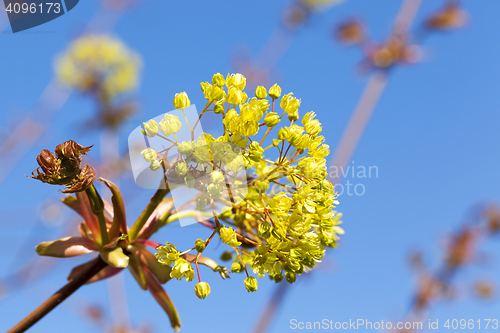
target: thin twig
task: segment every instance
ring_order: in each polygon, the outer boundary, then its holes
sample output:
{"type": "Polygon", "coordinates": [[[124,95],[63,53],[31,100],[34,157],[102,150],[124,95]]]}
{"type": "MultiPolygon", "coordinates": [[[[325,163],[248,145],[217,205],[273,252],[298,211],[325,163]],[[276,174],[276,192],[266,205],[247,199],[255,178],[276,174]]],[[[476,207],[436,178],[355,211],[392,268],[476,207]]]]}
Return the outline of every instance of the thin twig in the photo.
{"type": "Polygon", "coordinates": [[[6,333],[17,333],[24,332],[36,323],[72,294],[95,275],[108,265],[99,256],[93,260],[91,265],[86,266],[82,271],[71,280],[63,287],[50,297],[36,309],[6,333]]]}
{"type": "MultiPolygon", "coordinates": [[[[381,96],[386,86],[388,77],[386,70],[377,70],[370,79],[345,130],[341,140],[331,161],[331,165],[339,167],[345,166],[352,155],[381,96]]],[[[283,283],[276,291],[274,296],[264,310],[253,333],[262,333],[266,332],[285,296],[288,289],[288,284],[283,283]]],[[[412,23],[420,6],[422,0],[405,0],[394,22],[394,33],[403,34],[408,30],[412,23]]],[[[336,184],[340,179],[331,180],[336,184]]]]}

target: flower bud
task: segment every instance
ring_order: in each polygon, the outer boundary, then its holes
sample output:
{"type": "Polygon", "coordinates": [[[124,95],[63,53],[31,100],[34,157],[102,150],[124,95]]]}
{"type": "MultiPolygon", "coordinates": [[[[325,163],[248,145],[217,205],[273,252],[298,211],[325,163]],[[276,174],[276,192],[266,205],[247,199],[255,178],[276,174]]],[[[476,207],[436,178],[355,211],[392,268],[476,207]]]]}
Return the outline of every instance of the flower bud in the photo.
{"type": "Polygon", "coordinates": [[[154,160],[152,163],[151,161],[150,168],[152,171],[156,171],[160,169],[161,168],[161,164],[158,160],[154,160]]]}
{"type": "Polygon", "coordinates": [[[248,157],[253,161],[258,162],[262,159],[262,157],[264,150],[257,141],[252,141],[249,146],[248,149],[249,149],[249,153],[248,157]]]}
{"type": "Polygon", "coordinates": [[[282,141],[288,139],[289,135],[289,128],[285,127],[283,127],[279,129],[277,136],[280,141],[282,141]]]}
{"type": "Polygon", "coordinates": [[[198,210],[204,210],[207,205],[208,201],[207,198],[203,197],[198,197],[195,199],[195,203],[198,210]]]}
{"type": "Polygon", "coordinates": [[[255,95],[258,99],[263,99],[267,97],[267,92],[264,86],[259,86],[256,88],[255,95]]]}
{"type": "Polygon", "coordinates": [[[228,261],[232,259],[232,253],[230,251],[226,251],[223,253],[222,254],[220,258],[223,261],[228,261]]]}
{"type": "Polygon", "coordinates": [[[178,161],[175,166],[175,170],[179,175],[183,176],[187,173],[188,167],[186,163],[187,162],[182,161],[178,161]]]}
{"type": "Polygon", "coordinates": [[[212,86],[210,83],[206,82],[202,82],[200,83],[201,89],[203,92],[205,96],[205,98],[207,98],[207,94],[209,90],[212,86]]]}
{"type": "Polygon", "coordinates": [[[283,278],[283,274],[281,273],[279,273],[273,276],[273,280],[277,283],[278,283],[282,282],[283,278]]]}
{"type": "Polygon", "coordinates": [[[296,280],[296,275],[297,274],[288,272],[286,273],[285,274],[285,278],[287,282],[291,284],[295,282],[296,280]]]}
{"type": "Polygon", "coordinates": [[[277,147],[281,141],[282,140],[274,139],[273,140],[272,145],[275,147],[277,147]]]}
{"type": "Polygon", "coordinates": [[[275,112],[270,112],[269,115],[268,113],[264,119],[264,124],[269,127],[273,127],[280,123],[280,119],[279,115],[275,112]]]}
{"type": "Polygon", "coordinates": [[[248,276],[244,281],[245,288],[246,288],[248,292],[253,292],[257,291],[258,284],[256,278],[252,276],[248,276]]]}
{"type": "Polygon", "coordinates": [[[225,80],[222,74],[218,73],[216,74],[214,74],[212,80],[212,84],[215,86],[223,86],[225,84],[225,80]]]}
{"type": "Polygon", "coordinates": [[[203,252],[206,246],[205,240],[204,242],[202,239],[197,239],[195,242],[195,249],[199,252],[203,252]]]}
{"type": "Polygon", "coordinates": [[[155,136],[158,133],[159,127],[158,123],[154,120],[152,119],[147,122],[143,122],[143,128],[144,126],[143,134],[151,138],[155,136]]]}
{"type": "Polygon", "coordinates": [[[271,98],[276,99],[280,98],[281,94],[281,87],[276,84],[274,84],[269,90],[269,95],[271,98]]]}
{"type": "Polygon", "coordinates": [[[347,45],[354,45],[360,43],[366,37],[363,25],[357,20],[350,19],[339,26],[336,33],[336,38],[347,45]]]}
{"type": "Polygon", "coordinates": [[[182,92],[176,94],[173,101],[173,104],[176,109],[182,109],[187,107],[191,104],[187,94],[186,92],[182,92]]]}
{"type": "Polygon", "coordinates": [[[216,184],[212,183],[207,186],[207,191],[209,195],[212,199],[217,199],[222,196],[223,192],[223,189],[221,185],[220,184],[216,184]]]}
{"type": "Polygon", "coordinates": [[[300,105],[301,101],[302,100],[295,98],[297,97],[291,97],[287,102],[286,107],[284,108],[287,113],[296,113],[300,105]]]}
{"type": "Polygon", "coordinates": [[[297,121],[299,119],[299,115],[298,111],[294,111],[287,114],[289,115],[287,116],[290,121],[297,121]]]}
{"type": "Polygon", "coordinates": [[[215,171],[210,174],[212,183],[217,184],[219,184],[223,182],[225,178],[221,171],[215,171]]]}
{"type": "Polygon", "coordinates": [[[195,289],[195,294],[201,299],[203,299],[210,294],[210,287],[208,283],[204,282],[200,282],[195,286],[194,291],[195,289]]]}
{"type": "Polygon", "coordinates": [[[271,236],[271,229],[272,229],[271,225],[267,222],[262,222],[264,223],[259,224],[258,228],[258,232],[260,236],[267,239],[268,238],[271,236]]]}
{"type": "Polygon", "coordinates": [[[238,273],[243,271],[243,266],[238,262],[233,262],[231,266],[231,272],[234,273],[238,273]]]}
{"type": "Polygon", "coordinates": [[[148,162],[152,162],[157,159],[157,154],[155,150],[151,148],[148,148],[141,151],[141,154],[144,155],[144,159],[148,162]]]}
{"type": "Polygon", "coordinates": [[[214,113],[217,114],[222,114],[224,112],[224,108],[223,105],[219,104],[215,104],[214,107],[214,113]]]}
{"type": "Polygon", "coordinates": [[[221,87],[217,86],[213,86],[210,90],[209,95],[210,99],[217,101],[218,101],[222,100],[225,96],[225,92],[224,91],[221,87]]]}

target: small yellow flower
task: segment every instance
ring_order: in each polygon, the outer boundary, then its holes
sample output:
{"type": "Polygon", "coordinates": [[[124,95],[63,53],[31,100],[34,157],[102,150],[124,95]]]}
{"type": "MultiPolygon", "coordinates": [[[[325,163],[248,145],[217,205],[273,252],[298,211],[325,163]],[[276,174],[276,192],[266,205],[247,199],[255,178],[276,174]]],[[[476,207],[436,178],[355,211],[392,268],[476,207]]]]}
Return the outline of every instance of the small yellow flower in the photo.
{"type": "Polygon", "coordinates": [[[161,167],[161,163],[157,160],[153,160],[155,161],[152,161],[150,165],[150,169],[153,171],[156,171],[160,169],[161,167]]]}
{"type": "Polygon", "coordinates": [[[152,138],[153,137],[158,133],[159,127],[158,123],[154,120],[152,119],[147,122],[143,122],[144,131],[143,132],[145,135],[152,138]]]}
{"type": "Polygon", "coordinates": [[[246,84],[246,78],[241,74],[238,73],[234,74],[228,74],[227,78],[226,79],[226,84],[228,88],[233,87],[241,91],[245,88],[246,84]]]}
{"type": "Polygon", "coordinates": [[[268,113],[264,119],[264,124],[269,127],[273,127],[280,123],[280,119],[279,115],[275,112],[270,112],[269,115],[268,113]]]}
{"type": "Polygon", "coordinates": [[[271,98],[276,99],[280,98],[281,94],[281,87],[276,84],[274,84],[269,90],[269,95],[271,98]]]}
{"type": "Polygon", "coordinates": [[[267,97],[267,92],[264,86],[259,86],[256,88],[255,95],[258,99],[263,99],[267,97]]]}
{"type": "Polygon", "coordinates": [[[180,131],[182,124],[176,115],[166,114],[163,119],[160,123],[160,128],[164,135],[168,137],[169,136],[180,131]]]}
{"type": "Polygon", "coordinates": [[[247,99],[247,94],[238,89],[234,87],[230,87],[228,92],[227,101],[228,103],[238,105],[243,104],[247,99]]]}
{"type": "Polygon", "coordinates": [[[214,73],[212,80],[212,84],[218,86],[223,86],[225,84],[225,80],[223,75],[219,73],[215,74],[214,73]]]}
{"type": "Polygon", "coordinates": [[[253,292],[257,291],[258,285],[258,283],[255,277],[251,276],[248,276],[244,281],[245,288],[246,288],[248,292],[253,292]]]}
{"type": "Polygon", "coordinates": [[[210,288],[209,284],[205,282],[200,282],[195,286],[194,291],[195,289],[195,294],[201,299],[205,299],[205,297],[209,295],[211,291],[210,288]]]}
{"type": "Polygon", "coordinates": [[[237,237],[235,231],[230,227],[222,227],[220,230],[220,237],[223,243],[235,247],[239,246],[243,243],[237,241],[237,237]]]}
{"type": "Polygon", "coordinates": [[[187,94],[186,92],[182,92],[176,94],[173,101],[173,104],[176,109],[183,109],[187,107],[191,104],[187,94]]]}
{"type": "Polygon", "coordinates": [[[157,158],[157,154],[155,150],[151,148],[148,148],[141,151],[141,154],[144,155],[144,159],[148,162],[152,162],[156,160],[157,158]]]}

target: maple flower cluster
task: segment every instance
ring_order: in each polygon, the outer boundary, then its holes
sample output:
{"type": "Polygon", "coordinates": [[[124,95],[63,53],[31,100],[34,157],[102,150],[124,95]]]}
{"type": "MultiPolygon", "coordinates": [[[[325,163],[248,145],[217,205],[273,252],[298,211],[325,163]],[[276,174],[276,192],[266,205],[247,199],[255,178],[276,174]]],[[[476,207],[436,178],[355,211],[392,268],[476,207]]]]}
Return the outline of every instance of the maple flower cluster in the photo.
{"type": "Polygon", "coordinates": [[[86,35],[76,40],[66,52],[58,58],[56,66],[56,73],[59,81],[64,85],[78,90],[82,92],[91,92],[99,89],[110,98],[112,98],[124,93],[134,90],[138,84],[138,79],[141,62],[139,56],[127,48],[120,40],[104,35],[86,35]]]}
{"type": "MultiPolygon", "coordinates": [[[[196,295],[203,299],[210,293],[210,286],[199,277],[197,260],[216,234],[229,248],[221,259],[232,260],[231,272],[247,274],[243,284],[250,293],[257,290],[257,279],[249,273],[253,272],[260,278],[267,275],[277,283],[285,280],[293,284],[297,276],[313,268],[324,257],[326,247],[335,247],[340,234],[341,214],[336,211],[337,195],[332,184],[327,180],[326,159],[330,151],[321,133],[322,127],[314,112],[309,112],[300,117],[299,110],[301,101],[291,93],[282,95],[280,87],[276,84],[268,89],[259,85],[252,98],[245,92],[246,78],[240,74],[221,75],[217,72],[210,82],[201,82],[201,89],[207,102],[196,124],[187,124],[193,140],[178,142],[176,133],[186,129],[177,116],[168,113],[159,123],[152,119],[143,123],[143,134],[150,138],[158,136],[164,140],[163,150],[148,148],[142,151],[143,158],[150,164],[151,170],[165,173],[168,184],[182,184],[199,192],[191,202],[198,212],[213,216],[199,222],[214,230],[207,240],[197,239],[192,249],[181,252],[171,243],[158,247],[156,255],[159,262],[172,267],[171,278],[191,280],[195,277],[194,268],[198,271],[198,283],[195,288],[196,295]],[[205,132],[195,139],[194,130],[202,117],[209,112],[220,115],[223,134],[217,138],[205,132]],[[227,206],[220,212],[216,212],[217,205],[227,206]],[[178,151],[173,159],[171,149],[178,151]]],[[[192,104],[186,92],[175,94],[173,106],[182,112],[192,104]]],[[[223,277],[227,272],[219,271],[223,277]]]]}

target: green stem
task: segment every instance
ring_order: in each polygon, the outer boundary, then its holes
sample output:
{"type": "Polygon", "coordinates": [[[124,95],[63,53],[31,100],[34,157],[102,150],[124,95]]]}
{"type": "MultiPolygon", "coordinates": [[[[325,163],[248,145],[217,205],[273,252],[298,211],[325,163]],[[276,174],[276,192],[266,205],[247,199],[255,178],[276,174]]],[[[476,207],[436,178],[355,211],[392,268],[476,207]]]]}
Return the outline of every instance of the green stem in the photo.
{"type": "Polygon", "coordinates": [[[170,223],[174,222],[183,218],[195,217],[199,215],[207,217],[213,217],[212,213],[205,212],[201,212],[196,210],[185,210],[178,213],[173,214],[168,217],[162,226],[164,226],[170,223]]]}
{"type": "Polygon", "coordinates": [[[109,240],[106,223],[104,215],[104,204],[102,199],[96,189],[93,183],[88,189],[87,187],[86,193],[89,199],[92,211],[96,215],[98,219],[102,242],[101,240],[101,246],[108,244],[109,240]]]}
{"type": "Polygon", "coordinates": [[[148,204],[139,217],[133,225],[129,231],[129,240],[132,241],[139,233],[139,232],[145,224],[153,212],[166,195],[170,192],[169,188],[165,189],[158,189],[156,193],[153,196],[148,204]]]}

